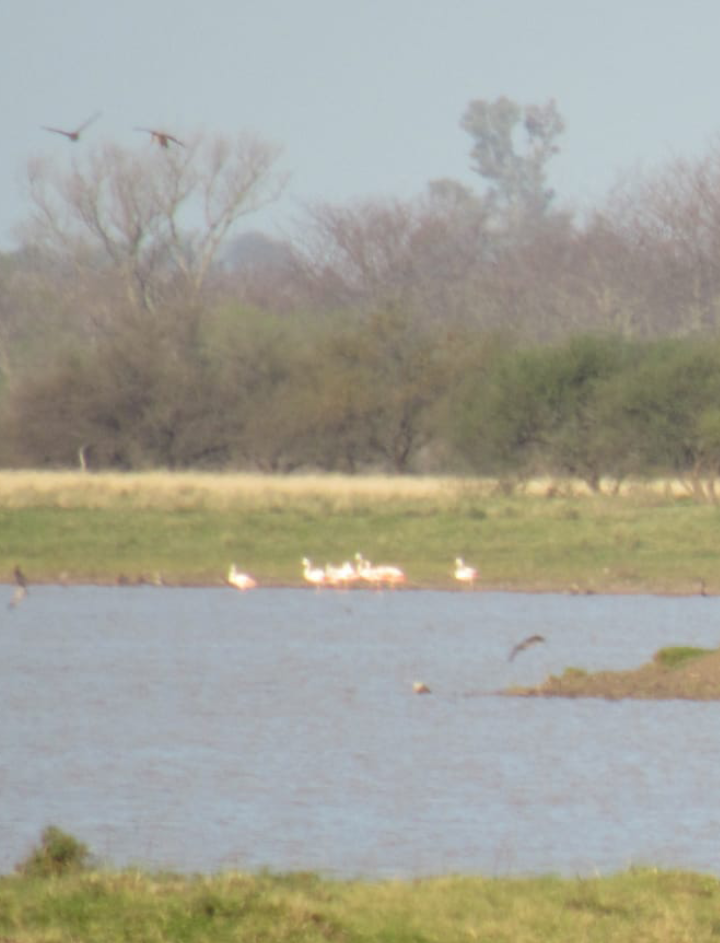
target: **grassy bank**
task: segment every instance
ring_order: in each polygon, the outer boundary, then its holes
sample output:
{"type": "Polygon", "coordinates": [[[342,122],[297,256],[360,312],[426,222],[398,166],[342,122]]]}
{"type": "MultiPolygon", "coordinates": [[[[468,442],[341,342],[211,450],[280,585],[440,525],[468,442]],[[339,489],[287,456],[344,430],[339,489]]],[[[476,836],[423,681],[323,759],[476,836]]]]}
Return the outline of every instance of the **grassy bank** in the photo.
{"type": "Polygon", "coordinates": [[[709,650],[683,646],[676,646],[659,650],[651,662],[632,670],[589,672],[577,667],[569,667],[560,675],[552,675],[540,685],[511,689],[508,693],[517,695],[547,697],[593,697],[606,698],[720,700],[720,650],[709,650]]]}
{"type": "Polygon", "coordinates": [[[451,573],[455,557],[461,556],[480,569],[479,589],[537,589],[579,592],[697,592],[703,580],[708,593],[720,592],[720,519],[716,506],[694,502],[681,487],[665,484],[628,486],[620,495],[591,495],[578,483],[539,482],[511,494],[499,482],[424,478],[273,477],[195,474],[95,475],[17,472],[0,474],[0,578],[10,579],[14,565],[19,562],[32,582],[78,581],[115,582],[119,580],[221,585],[231,561],[250,572],[264,585],[302,585],[300,559],[306,555],[319,565],[342,562],[360,550],[366,558],[403,567],[412,586],[455,587],[451,573]]]}
{"type": "Polygon", "coordinates": [[[576,943],[579,939],[611,943],[691,940],[695,943],[716,939],[720,929],[720,883],[716,878],[696,874],[639,870],[602,878],[584,879],[536,878],[530,879],[451,877],[403,882],[336,882],[308,874],[281,876],[231,873],[207,877],[90,872],[48,879],[9,876],[0,879],[0,938],[15,943],[109,943],[131,939],[137,943],[175,941],[315,941],[406,943],[480,941],[499,943],[576,943]]]}

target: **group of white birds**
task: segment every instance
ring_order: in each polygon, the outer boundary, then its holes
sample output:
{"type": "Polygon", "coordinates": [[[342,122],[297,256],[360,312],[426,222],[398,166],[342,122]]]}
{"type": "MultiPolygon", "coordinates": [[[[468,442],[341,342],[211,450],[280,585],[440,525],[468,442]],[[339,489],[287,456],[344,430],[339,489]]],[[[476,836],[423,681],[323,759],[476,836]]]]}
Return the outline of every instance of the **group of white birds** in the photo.
{"type": "Polygon", "coordinates": [[[361,582],[377,587],[386,586],[395,587],[406,582],[405,573],[399,567],[390,565],[374,565],[357,552],[354,565],[348,561],[339,566],[327,564],[324,569],[313,566],[308,558],[302,559],[303,575],[305,581],[317,587],[326,586],[337,588],[345,588],[354,583],[361,582]]]}
{"type": "MultiPolygon", "coordinates": [[[[327,564],[324,568],[314,566],[309,558],[302,558],[303,577],[306,582],[316,587],[347,588],[353,584],[364,584],[375,588],[396,587],[406,583],[406,576],[403,570],[393,565],[375,565],[356,552],[353,563],[347,561],[340,565],[327,564]]],[[[242,591],[258,587],[257,580],[248,574],[239,571],[235,564],[231,564],[227,579],[229,585],[242,591]]],[[[463,558],[455,558],[454,578],[461,583],[472,587],[477,577],[477,569],[464,563],[463,558]]]]}

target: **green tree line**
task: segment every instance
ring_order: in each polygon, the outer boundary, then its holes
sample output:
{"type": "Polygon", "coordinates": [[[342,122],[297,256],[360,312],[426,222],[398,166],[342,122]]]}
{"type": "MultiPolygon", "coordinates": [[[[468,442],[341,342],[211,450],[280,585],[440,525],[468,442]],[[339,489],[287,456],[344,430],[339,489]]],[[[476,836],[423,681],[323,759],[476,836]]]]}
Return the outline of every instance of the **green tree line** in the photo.
{"type": "Polygon", "coordinates": [[[582,213],[562,204],[548,183],[548,170],[565,125],[554,103],[526,106],[504,99],[470,102],[461,124],[473,140],[470,156],[479,181],[476,191],[452,180],[433,180],[416,199],[310,205],[287,240],[251,234],[232,239],[240,221],[279,196],[287,180],[277,169],[278,149],[243,133],[233,138],[188,138],[187,147],[129,150],[112,144],[76,153],[67,165],[33,158],[26,173],[30,210],[17,250],[0,255],[0,461],[7,466],[76,466],[95,468],[184,468],[417,472],[578,474],[595,487],[602,476],[666,473],[712,477],[720,460],[720,400],[717,395],[720,305],[720,146],[694,161],[678,160],[648,176],[619,182],[601,205],[582,213]]]}
{"type": "Polygon", "coordinates": [[[463,473],[524,476],[550,474],[578,476],[595,488],[605,475],[620,481],[630,475],[667,474],[712,480],[720,469],[720,339],[627,340],[617,336],[575,336],[559,344],[529,347],[500,336],[489,337],[456,330],[441,336],[429,328],[421,332],[408,313],[386,309],[361,322],[351,316],[333,316],[331,332],[325,320],[293,320],[290,327],[281,319],[248,309],[228,308],[217,313],[185,346],[159,331],[158,336],[114,335],[92,349],[58,351],[52,366],[6,391],[1,402],[2,461],[6,466],[63,467],[83,463],[92,468],[228,468],[286,472],[297,470],[463,473]]]}

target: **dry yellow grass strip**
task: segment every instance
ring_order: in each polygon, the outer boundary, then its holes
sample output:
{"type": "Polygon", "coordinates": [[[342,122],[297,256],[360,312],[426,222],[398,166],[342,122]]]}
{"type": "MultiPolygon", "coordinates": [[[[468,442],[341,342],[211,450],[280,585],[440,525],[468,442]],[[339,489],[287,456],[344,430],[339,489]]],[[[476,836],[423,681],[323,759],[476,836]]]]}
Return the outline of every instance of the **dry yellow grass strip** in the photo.
{"type": "Polygon", "coordinates": [[[458,479],[407,477],[322,475],[274,476],[247,474],[151,471],[140,473],[85,473],[74,471],[2,471],[0,475],[0,505],[6,507],[24,507],[46,504],[63,507],[105,507],[125,503],[131,506],[192,507],[222,507],[250,503],[261,506],[319,497],[334,502],[360,500],[372,503],[399,499],[435,501],[444,497],[455,498],[459,489],[466,485],[458,479]]]}
{"type": "MultiPolygon", "coordinates": [[[[151,471],[141,473],[20,470],[0,472],[0,507],[15,508],[38,506],[101,508],[122,505],[130,507],[191,508],[197,507],[220,508],[251,505],[256,508],[277,507],[303,500],[323,500],[337,508],[348,508],[357,504],[374,505],[400,500],[419,503],[430,502],[442,507],[464,497],[482,498],[504,492],[543,497],[559,496],[576,497],[592,496],[592,490],[580,479],[541,477],[521,482],[488,478],[410,476],[309,474],[285,476],[254,474],[151,471]]],[[[667,498],[687,497],[691,490],[687,483],[679,480],[627,481],[618,488],[610,478],[601,481],[600,492],[626,497],[655,495],[667,498]]]]}

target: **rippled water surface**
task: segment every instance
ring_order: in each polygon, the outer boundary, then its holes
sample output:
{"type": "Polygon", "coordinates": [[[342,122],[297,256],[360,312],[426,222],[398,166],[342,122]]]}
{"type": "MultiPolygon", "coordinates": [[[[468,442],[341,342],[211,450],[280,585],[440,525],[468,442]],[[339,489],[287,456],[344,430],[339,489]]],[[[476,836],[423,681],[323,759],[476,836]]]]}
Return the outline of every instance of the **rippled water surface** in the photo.
{"type": "Polygon", "coordinates": [[[720,599],[497,594],[474,592],[257,590],[243,595],[230,590],[34,587],[20,608],[0,611],[0,871],[10,871],[50,822],[74,833],[109,862],[201,872],[229,868],[314,869],[335,875],[404,876],[450,872],[495,874],[603,872],[643,863],[720,872],[719,749],[720,703],[513,699],[492,693],[511,683],[532,683],[569,665],[619,668],[640,665],[664,644],[720,645],[720,599]],[[511,646],[533,632],[547,639],[508,662],[511,646]],[[416,678],[432,687],[431,697],[411,694],[416,678]]]}

